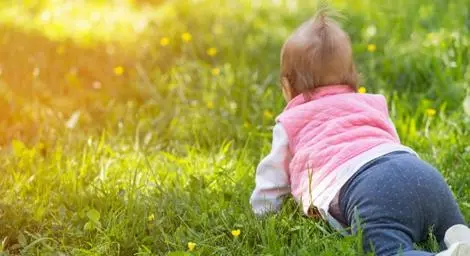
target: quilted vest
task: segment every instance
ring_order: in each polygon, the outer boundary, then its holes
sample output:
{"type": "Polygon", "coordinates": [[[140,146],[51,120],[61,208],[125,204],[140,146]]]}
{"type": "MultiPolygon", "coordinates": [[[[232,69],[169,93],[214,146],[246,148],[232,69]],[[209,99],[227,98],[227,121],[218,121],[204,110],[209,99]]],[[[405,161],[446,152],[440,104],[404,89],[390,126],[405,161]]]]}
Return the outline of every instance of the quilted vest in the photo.
{"type": "MultiPolygon", "coordinates": [[[[289,139],[289,148],[292,158],[286,166],[290,180],[292,194],[297,201],[306,202],[304,197],[309,195],[309,191],[314,189],[318,186],[325,187],[330,186],[322,181],[326,180],[330,183],[334,183],[334,178],[325,179],[344,163],[358,155],[381,144],[400,143],[398,136],[393,125],[390,121],[386,101],[383,95],[363,94],[356,93],[350,86],[338,85],[316,88],[309,96],[299,95],[290,101],[285,109],[276,119],[285,129],[289,139]],[[309,186],[305,186],[307,179],[309,186]]],[[[312,204],[315,198],[310,198],[308,202],[312,204]]]]}

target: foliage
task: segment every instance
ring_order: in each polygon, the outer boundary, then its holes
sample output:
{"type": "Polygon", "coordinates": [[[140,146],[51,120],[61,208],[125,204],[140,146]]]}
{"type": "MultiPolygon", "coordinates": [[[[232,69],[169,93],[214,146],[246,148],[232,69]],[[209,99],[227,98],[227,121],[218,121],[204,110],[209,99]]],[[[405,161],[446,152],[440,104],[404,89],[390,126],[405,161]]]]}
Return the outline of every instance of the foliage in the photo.
{"type": "MultiPolygon", "coordinates": [[[[0,118],[0,167],[2,174],[0,181],[0,255],[260,255],[356,255],[361,253],[359,236],[343,238],[322,222],[305,218],[290,198],[279,214],[257,220],[251,212],[248,200],[254,184],[253,175],[256,164],[269,150],[273,118],[284,108],[278,82],[279,51],[283,41],[295,27],[315,12],[314,2],[295,0],[266,1],[232,0],[119,1],[11,0],[0,3],[0,118]]],[[[370,1],[331,1],[332,6],[342,11],[341,23],[351,35],[356,59],[367,91],[385,94],[389,100],[390,111],[403,143],[416,149],[423,158],[439,168],[445,176],[457,198],[466,219],[470,219],[470,146],[470,120],[462,105],[470,87],[469,42],[469,1],[370,1]]],[[[428,247],[436,249],[431,238],[428,247]]]]}

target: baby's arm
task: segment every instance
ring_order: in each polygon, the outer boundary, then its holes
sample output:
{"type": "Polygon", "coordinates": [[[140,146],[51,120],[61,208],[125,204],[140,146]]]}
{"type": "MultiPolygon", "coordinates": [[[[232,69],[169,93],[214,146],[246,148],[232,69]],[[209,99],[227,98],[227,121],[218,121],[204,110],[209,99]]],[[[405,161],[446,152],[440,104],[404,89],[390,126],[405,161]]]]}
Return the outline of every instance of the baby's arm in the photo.
{"type": "Polygon", "coordinates": [[[279,210],[282,204],[283,199],[282,197],[290,192],[290,187],[287,167],[291,157],[288,148],[288,139],[287,134],[283,127],[279,124],[275,124],[273,131],[273,139],[271,152],[261,161],[256,170],[256,186],[250,199],[253,210],[255,214],[260,215],[270,212],[275,212],[279,210]]]}

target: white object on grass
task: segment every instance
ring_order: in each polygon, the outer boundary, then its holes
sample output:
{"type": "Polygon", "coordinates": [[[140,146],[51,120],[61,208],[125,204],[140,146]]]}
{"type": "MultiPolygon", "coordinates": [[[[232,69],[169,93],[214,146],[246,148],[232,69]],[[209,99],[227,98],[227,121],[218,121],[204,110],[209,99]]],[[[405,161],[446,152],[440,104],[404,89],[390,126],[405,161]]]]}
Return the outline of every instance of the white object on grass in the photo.
{"type": "Polygon", "coordinates": [[[438,256],[470,256],[470,244],[468,243],[455,243],[448,249],[437,254],[435,255],[438,256]]]}
{"type": "Polygon", "coordinates": [[[448,248],[457,243],[466,243],[470,244],[470,230],[467,226],[460,224],[456,224],[458,225],[454,225],[447,230],[445,234],[444,241],[448,248]]]}
{"type": "Polygon", "coordinates": [[[463,104],[464,112],[468,115],[470,115],[470,96],[468,96],[464,99],[463,104]]]}

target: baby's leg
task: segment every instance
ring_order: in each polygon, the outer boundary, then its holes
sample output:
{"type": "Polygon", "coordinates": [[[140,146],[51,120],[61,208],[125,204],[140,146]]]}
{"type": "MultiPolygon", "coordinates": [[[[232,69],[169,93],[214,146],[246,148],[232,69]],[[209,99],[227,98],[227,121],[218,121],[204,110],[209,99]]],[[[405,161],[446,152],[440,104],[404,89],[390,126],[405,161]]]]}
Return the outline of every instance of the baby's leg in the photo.
{"type": "MultiPolygon", "coordinates": [[[[433,253],[414,250],[413,245],[413,237],[415,234],[410,233],[409,228],[402,224],[391,220],[381,219],[375,213],[374,215],[379,218],[366,223],[368,224],[362,225],[363,245],[364,250],[367,252],[373,251],[377,256],[393,256],[397,255],[410,256],[429,256],[434,255],[433,253]]],[[[356,230],[358,226],[356,221],[353,221],[352,225],[356,230]]],[[[368,220],[362,219],[362,223],[368,220]]]]}
{"type": "Polygon", "coordinates": [[[408,255],[434,255],[427,252],[413,250],[413,243],[425,240],[432,227],[436,231],[437,239],[442,240],[441,231],[455,224],[463,223],[463,219],[447,186],[438,172],[433,168],[412,155],[405,153],[394,153],[380,158],[372,163],[357,175],[345,186],[340,195],[340,207],[350,226],[356,231],[361,228],[363,236],[364,248],[367,252],[373,250],[377,256],[408,255]]]}
{"type": "MultiPolygon", "coordinates": [[[[434,254],[422,251],[417,251],[413,249],[413,242],[423,240],[421,233],[414,231],[419,228],[409,226],[413,222],[407,223],[406,218],[403,218],[404,222],[399,220],[401,216],[394,213],[400,213],[395,211],[382,211],[383,208],[374,204],[370,201],[365,200],[364,202],[357,205],[356,208],[347,210],[349,213],[347,218],[353,230],[353,233],[362,232],[363,242],[363,247],[365,252],[373,251],[378,256],[393,256],[397,255],[410,256],[429,256],[434,254]]],[[[384,197],[385,202],[390,198],[384,197]]]]}

